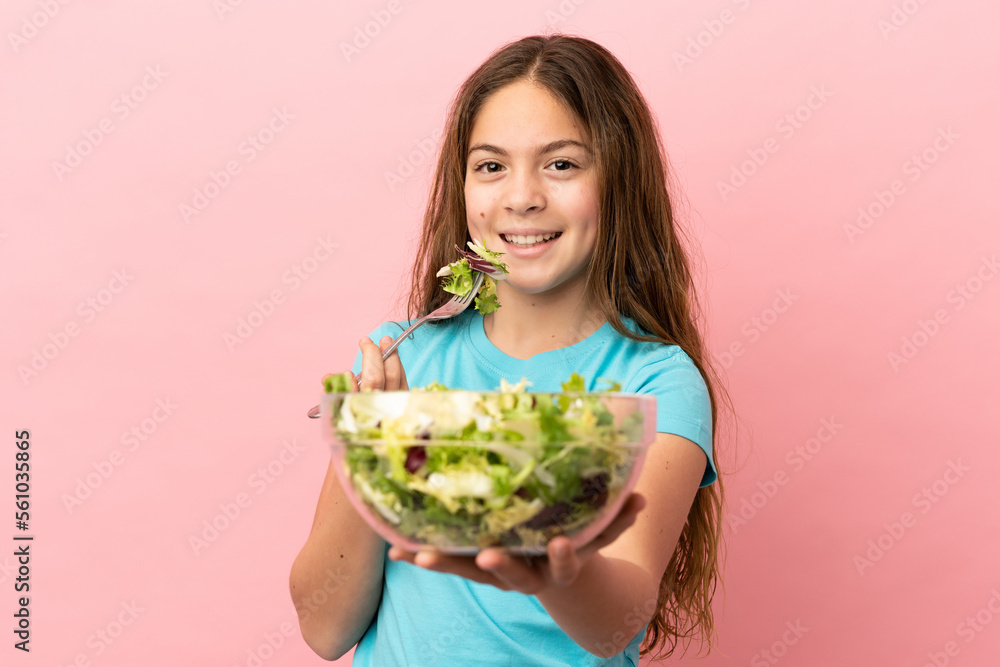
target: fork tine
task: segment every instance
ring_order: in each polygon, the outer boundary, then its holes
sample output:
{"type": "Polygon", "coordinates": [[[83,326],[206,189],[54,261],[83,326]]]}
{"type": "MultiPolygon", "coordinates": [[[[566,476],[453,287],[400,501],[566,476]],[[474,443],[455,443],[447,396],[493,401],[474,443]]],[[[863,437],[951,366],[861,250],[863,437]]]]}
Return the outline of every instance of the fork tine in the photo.
{"type": "Polygon", "coordinates": [[[478,272],[474,282],[472,290],[467,295],[461,299],[461,303],[468,303],[476,297],[484,279],[485,274],[478,272]]]}

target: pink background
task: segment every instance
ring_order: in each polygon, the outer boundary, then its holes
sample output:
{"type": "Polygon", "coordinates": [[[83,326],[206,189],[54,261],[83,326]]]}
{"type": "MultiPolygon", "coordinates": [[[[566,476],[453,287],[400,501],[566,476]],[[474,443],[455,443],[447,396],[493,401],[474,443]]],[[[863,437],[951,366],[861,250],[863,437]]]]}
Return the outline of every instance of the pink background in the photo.
{"type": "Polygon", "coordinates": [[[830,4],[744,1],[615,3],[595,0],[504,3],[502,13],[451,2],[352,3],[185,0],[152,3],[7,0],[1,13],[0,248],[2,437],[0,591],[3,664],[175,665],[321,664],[298,636],[287,588],[288,569],[307,533],[329,452],[304,412],[318,400],[320,375],[349,366],[359,337],[396,314],[445,110],[459,83],[496,47],[520,36],[555,29],[591,37],[611,49],[633,73],[656,113],[683,196],[682,217],[701,246],[697,275],[706,301],[710,347],[724,366],[739,415],[739,441],[717,443],[730,475],[727,586],[718,600],[719,651],[701,665],[987,665],[1000,651],[1000,555],[995,427],[985,417],[997,397],[1000,282],[994,264],[1000,244],[996,182],[1000,10],[995,2],[848,1],[830,4]],[[13,650],[13,431],[30,428],[32,460],[32,653],[13,650]],[[213,520],[224,529],[197,549],[190,542],[213,520]],[[367,28],[374,35],[349,57],[341,50],[367,28]],[[83,154],[70,170],[54,168],[75,147],[83,154]],[[257,323],[233,344],[241,317],[257,323]],[[200,212],[182,215],[209,186],[200,212]],[[860,207],[874,216],[857,227],[860,207]]]}

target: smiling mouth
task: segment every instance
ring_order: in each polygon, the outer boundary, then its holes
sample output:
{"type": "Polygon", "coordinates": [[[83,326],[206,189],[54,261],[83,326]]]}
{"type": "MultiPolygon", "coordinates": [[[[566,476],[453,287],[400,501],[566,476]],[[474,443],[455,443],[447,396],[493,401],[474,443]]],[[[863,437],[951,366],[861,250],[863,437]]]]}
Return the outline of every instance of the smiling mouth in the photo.
{"type": "Polygon", "coordinates": [[[553,232],[539,235],[524,235],[500,234],[505,242],[519,248],[528,248],[548,242],[561,236],[562,232],[553,232]]]}

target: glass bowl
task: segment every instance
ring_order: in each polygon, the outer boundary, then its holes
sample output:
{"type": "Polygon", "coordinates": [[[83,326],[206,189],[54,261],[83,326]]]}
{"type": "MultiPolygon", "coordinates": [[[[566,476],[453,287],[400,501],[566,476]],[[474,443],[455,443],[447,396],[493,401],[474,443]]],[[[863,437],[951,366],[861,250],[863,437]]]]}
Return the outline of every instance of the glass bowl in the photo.
{"type": "Polygon", "coordinates": [[[412,551],[428,545],[450,554],[473,554],[487,547],[502,547],[511,552],[528,555],[544,554],[549,539],[565,534],[577,548],[599,535],[616,515],[636,483],[649,444],[655,439],[656,414],[654,396],[617,393],[531,393],[418,390],[326,394],[321,401],[323,430],[333,449],[334,465],[341,484],[356,510],[386,541],[412,551]]]}

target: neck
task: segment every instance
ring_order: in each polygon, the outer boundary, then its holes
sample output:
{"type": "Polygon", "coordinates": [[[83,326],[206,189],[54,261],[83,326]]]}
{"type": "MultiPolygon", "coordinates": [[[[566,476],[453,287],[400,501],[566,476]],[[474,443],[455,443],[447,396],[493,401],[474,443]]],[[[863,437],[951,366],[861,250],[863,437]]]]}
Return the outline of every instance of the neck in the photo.
{"type": "Polygon", "coordinates": [[[491,342],[500,350],[509,356],[519,359],[527,359],[537,354],[563,348],[582,341],[600,328],[605,320],[596,307],[587,300],[584,293],[568,299],[566,294],[527,294],[508,289],[501,282],[498,286],[498,297],[502,306],[495,312],[484,317],[484,331],[491,342]]]}

